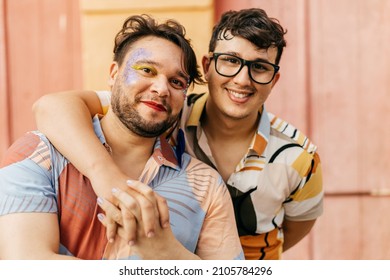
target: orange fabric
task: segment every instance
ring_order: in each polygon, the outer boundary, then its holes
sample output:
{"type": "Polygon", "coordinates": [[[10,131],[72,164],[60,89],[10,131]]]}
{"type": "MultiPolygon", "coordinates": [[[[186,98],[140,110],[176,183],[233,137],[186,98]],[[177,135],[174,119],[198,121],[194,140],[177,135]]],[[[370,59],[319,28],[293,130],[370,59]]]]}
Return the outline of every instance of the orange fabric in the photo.
{"type": "Polygon", "coordinates": [[[98,221],[97,214],[102,211],[96,203],[97,197],[92,188],[90,181],[85,177],[72,165],[69,163],[59,177],[59,184],[60,182],[58,201],[59,217],[60,221],[61,243],[75,256],[82,259],[91,259],[97,260],[102,259],[103,254],[107,241],[105,237],[105,227],[98,221]]]}
{"type": "Polygon", "coordinates": [[[40,142],[40,138],[36,135],[31,133],[29,133],[24,137],[22,137],[14,142],[6,152],[0,165],[0,168],[10,165],[10,164],[18,162],[28,157],[33,153],[40,142]]]}
{"type": "Polygon", "coordinates": [[[241,244],[243,248],[246,261],[247,260],[278,260],[281,254],[283,241],[278,238],[279,229],[275,229],[272,231],[264,234],[254,235],[248,235],[240,237],[241,244]]]}

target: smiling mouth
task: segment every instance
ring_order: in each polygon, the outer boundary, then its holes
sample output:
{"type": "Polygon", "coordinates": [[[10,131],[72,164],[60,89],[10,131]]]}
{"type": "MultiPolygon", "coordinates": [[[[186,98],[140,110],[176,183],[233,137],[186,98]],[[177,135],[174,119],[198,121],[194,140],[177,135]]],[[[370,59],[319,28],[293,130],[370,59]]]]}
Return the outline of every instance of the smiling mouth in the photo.
{"type": "Polygon", "coordinates": [[[142,103],[151,108],[157,111],[165,112],[168,110],[163,105],[150,101],[142,101],[142,103]]]}
{"type": "Polygon", "coordinates": [[[254,93],[239,93],[239,92],[227,89],[228,92],[231,97],[236,100],[243,100],[248,98],[254,93]]]}

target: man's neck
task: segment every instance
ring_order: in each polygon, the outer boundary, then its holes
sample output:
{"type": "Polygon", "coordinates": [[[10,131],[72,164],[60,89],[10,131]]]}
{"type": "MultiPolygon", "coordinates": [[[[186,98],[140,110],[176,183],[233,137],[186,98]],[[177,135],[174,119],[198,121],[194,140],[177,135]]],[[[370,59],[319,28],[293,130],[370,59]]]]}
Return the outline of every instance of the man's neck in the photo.
{"type": "Polygon", "coordinates": [[[221,113],[214,108],[208,107],[206,103],[206,109],[203,113],[201,123],[204,132],[207,138],[207,142],[212,154],[216,166],[224,181],[227,182],[231,175],[235,171],[236,167],[247,152],[253,138],[258,125],[259,114],[257,113],[242,119],[235,119],[221,113]]]}
{"type": "Polygon", "coordinates": [[[152,154],[156,138],[148,138],[142,137],[132,132],[120,122],[120,121],[110,109],[109,112],[102,118],[101,123],[102,130],[107,143],[111,149],[113,160],[119,166],[122,171],[132,178],[137,179],[142,172],[146,163],[152,154]]]}

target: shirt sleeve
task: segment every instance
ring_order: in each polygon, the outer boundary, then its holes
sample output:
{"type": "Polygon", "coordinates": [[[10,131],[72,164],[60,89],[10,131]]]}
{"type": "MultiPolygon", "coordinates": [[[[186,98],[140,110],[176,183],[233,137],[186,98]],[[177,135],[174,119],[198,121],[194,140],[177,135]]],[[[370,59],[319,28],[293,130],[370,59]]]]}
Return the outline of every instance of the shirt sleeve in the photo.
{"type": "Polygon", "coordinates": [[[293,191],[285,204],[284,203],[286,219],[293,221],[300,221],[316,219],[323,213],[323,198],[324,194],[323,187],[321,162],[318,153],[309,153],[304,151],[298,160],[307,162],[307,165],[300,164],[306,168],[296,168],[301,175],[301,180],[299,186],[295,189],[293,191]]]}
{"type": "Polygon", "coordinates": [[[3,160],[0,171],[0,215],[4,215],[14,213],[29,213],[33,212],[56,213],[57,209],[55,188],[52,183],[52,173],[50,151],[47,142],[45,142],[37,135],[33,133],[28,133],[18,140],[8,149],[3,160]]]}
{"type": "Polygon", "coordinates": [[[100,101],[103,113],[104,114],[106,114],[108,110],[109,106],[111,102],[111,92],[109,91],[96,91],[96,93],[100,101]]]}

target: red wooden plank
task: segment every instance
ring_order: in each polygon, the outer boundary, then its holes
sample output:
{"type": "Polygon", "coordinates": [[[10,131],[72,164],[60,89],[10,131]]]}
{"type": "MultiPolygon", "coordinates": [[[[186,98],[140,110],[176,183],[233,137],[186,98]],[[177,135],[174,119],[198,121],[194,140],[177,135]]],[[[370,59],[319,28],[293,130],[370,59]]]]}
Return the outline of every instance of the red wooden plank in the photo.
{"type": "Polygon", "coordinates": [[[35,129],[35,124],[32,115],[31,105],[42,95],[51,92],[72,89],[81,87],[81,47],[75,44],[80,42],[79,35],[79,13],[77,1],[58,0],[54,2],[50,0],[28,0],[24,1],[8,1],[7,12],[7,24],[9,28],[8,52],[10,80],[9,85],[10,96],[11,132],[11,139],[14,140],[28,130],[35,129]]]}
{"type": "Polygon", "coordinates": [[[8,81],[7,68],[7,41],[6,32],[5,9],[5,0],[0,0],[0,162],[3,154],[10,144],[10,140],[9,121],[9,109],[8,111],[9,103],[8,81]]]}
{"type": "Polygon", "coordinates": [[[343,197],[327,197],[325,205],[325,211],[324,216],[319,219],[314,231],[313,239],[315,250],[314,259],[349,260],[369,260],[390,259],[390,253],[388,249],[390,244],[389,240],[390,232],[390,220],[387,215],[390,211],[389,197],[355,196],[343,197]]]}

